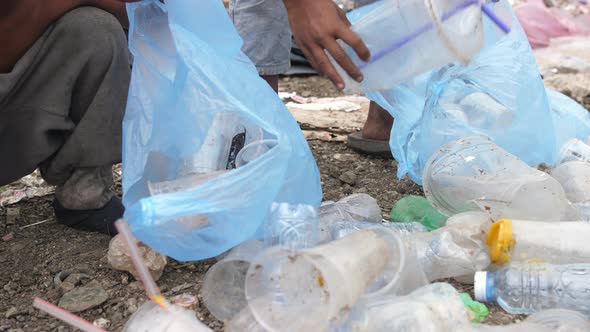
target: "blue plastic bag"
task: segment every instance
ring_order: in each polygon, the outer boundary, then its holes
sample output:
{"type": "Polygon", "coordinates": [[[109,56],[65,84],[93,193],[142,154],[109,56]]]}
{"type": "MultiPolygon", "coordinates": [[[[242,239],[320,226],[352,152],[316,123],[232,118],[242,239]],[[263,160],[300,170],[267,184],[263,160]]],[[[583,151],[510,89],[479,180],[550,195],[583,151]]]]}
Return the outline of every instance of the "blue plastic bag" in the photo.
{"type": "Polygon", "coordinates": [[[320,206],[321,188],[318,170],[310,150],[297,124],[276,94],[259,76],[253,64],[241,51],[241,41],[220,0],[174,0],[162,5],[158,0],[129,4],[130,34],[129,46],[134,57],[133,72],[124,124],[123,173],[124,203],[127,209],[125,215],[136,237],[159,252],[178,260],[198,260],[215,256],[254,236],[269,214],[273,202],[320,206]]]}
{"type": "MultiPolygon", "coordinates": [[[[552,165],[555,161],[564,136],[589,135],[588,128],[581,128],[577,131],[562,132],[558,129],[565,127],[554,124],[555,118],[533,55],[526,36],[508,3],[503,0],[494,5],[496,12],[503,13],[504,20],[512,20],[510,33],[506,36],[488,19],[484,17],[485,47],[467,66],[453,65],[428,73],[388,91],[365,91],[368,97],[389,111],[396,118],[391,134],[390,145],[394,156],[398,162],[398,174],[400,178],[408,174],[413,181],[420,184],[426,162],[435,151],[443,145],[457,138],[471,134],[480,134],[490,137],[500,146],[530,164],[545,162],[552,165]]],[[[354,12],[348,15],[353,21],[364,13],[354,12]]],[[[561,103],[552,92],[552,102],[561,103]]],[[[573,107],[569,104],[561,110],[573,107]]]]}

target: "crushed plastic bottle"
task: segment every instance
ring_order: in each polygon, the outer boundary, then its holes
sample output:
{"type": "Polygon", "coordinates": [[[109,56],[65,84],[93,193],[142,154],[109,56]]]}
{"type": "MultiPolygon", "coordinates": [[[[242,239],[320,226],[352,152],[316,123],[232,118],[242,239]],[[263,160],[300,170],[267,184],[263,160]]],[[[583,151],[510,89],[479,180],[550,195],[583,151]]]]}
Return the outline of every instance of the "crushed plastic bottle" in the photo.
{"type": "Polygon", "coordinates": [[[559,160],[559,164],[564,163],[570,161],[579,161],[590,162],[590,144],[589,146],[590,140],[586,143],[580,139],[574,138],[565,143],[562,148],[560,152],[559,160]]]}
{"type": "Polygon", "coordinates": [[[184,332],[188,331],[197,332],[211,332],[213,331],[197,319],[195,313],[175,305],[169,305],[165,308],[151,301],[147,301],[133,314],[125,326],[122,332],[184,332]]]}
{"type": "Polygon", "coordinates": [[[419,196],[406,196],[397,202],[391,210],[390,219],[391,222],[418,222],[425,226],[428,230],[432,230],[443,227],[448,217],[438,212],[430,203],[426,198],[419,196]]]}
{"type": "Polygon", "coordinates": [[[581,313],[577,311],[564,309],[549,309],[534,313],[527,318],[525,322],[534,324],[548,328],[554,332],[584,332],[590,331],[590,319],[589,319],[581,313]]]}
{"type": "Polygon", "coordinates": [[[445,283],[435,283],[423,287],[403,297],[393,297],[389,296],[372,298],[358,304],[350,318],[338,331],[341,332],[379,332],[402,331],[422,331],[439,332],[454,331],[460,327],[469,325],[469,315],[456,289],[445,283]]]}
{"type": "Polygon", "coordinates": [[[550,173],[563,187],[567,197],[580,212],[584,220],[590,220],[590,162],[580,161],[569,161],[559,165],[554,169],[550,173]]]}
{"type": "Polygon", "coordinates": [[[559,264],[581,263],[590,262],[590,247],[587,242],[590,237],[590,223],[581,221],[543,222],[535,221],[502,219],[492,225],[487,233],[486,242],[489,248],[490,258],[494,264],[502,265],[510,261],[541,261],[559,264]]]}
{"type": "Polygon", "coordinates": [[[534,220],[578,220],[579,212],[571,206],[562,187],[559,182],[547,174],[529,166],[494,143],[487,137],[480,135],[470,135],[453,141],[445,145],[432,155],[424,170],[423,183],[426,196],[433,206],[446,215],[452,215],[460,212],[481,210],[487,213],[495,220],[503,218],[512,218],[534,220]]]}
{"type": "MultiPolygon", "coordinates": [[[[110,240],[107,256],[108,261],[112,268],[116,270],[125,271],[131,273],[135,278],[139,280],[139,276],[135,268],[124,240],[120,235],[117,235],[110,240]]],[[[161,276],[167,263],[167,257],[158,253],[144,244],[138,241],[137,242],[139,251],[153,279],[157,281],[161,276]]]]}
{"type": "Polygon", "coordinates": [[[382,219],[381,210],[376,200],[368,194],[353,194],[342,199],[337,202],[328,201],[321,204],[319,211],[320,225],[320,242],[324,242],[330,240],[329,232],[329,228],[332,223],[339,222],[355,222],[359,221],[364,222],[381,223],[382,219]]]}
{"type": "Polygon", "coordinates": [[[317,331],[324,331],[340,324],[360,297],[368,291],[373,295],[389,292],[397,281],[405,257],[403,243],[393,232],[377,230],[362,230],[340,239],[313,248],[294,251],[279,247],[270,248],[257,256],[251,265],[246,278],[246,297],[253,314],[263,327],[271,331],[300,331],[306,329],[317,331]]]}
{"type": "Polygon", "coordinates": [[[376,91],[386,90],[432,69],[438,68],[457,61],[467,63],[484,45],[482,14],[480,7],[463,0],[402,1],[398,0],[387,0],[356,21],[352,28],[364,41],[373,56],[369,62],[362,61],[350,47],[342,43],[343,47],[352,60],[362,71],[364,79],[360,85],[354,79],[349,77],[337,63],[333,62],[349,91],[357,91],[361,88],[376,91]],[[383,31],[390,32],[385,35],[383,31]]]}
{"type": "Polygon", "coordinates": [[[270,215],[267,221],[264,225],[264,244],[266,247],[275,246],[281,246],[293,249],[308,248],[316,245],[319,240],[319,227],[318,210],[314,206],[303,204],[292,204],[284,203],[273,203],[270,215]]]}
{"type": "Polygon", "coordinates": [[[590,315],[590,272],[590,264],[579,264],[557,265],[542,263],[519,263],[495,272],[478,272],[475,276],[474,289],[476,300],[487,302],[496,302],[506,311],[513,314],[529,314],[546,309],[552,309],[556,308],[577,310],[586,315],[590,315]]]}
{"type": "Polygon", "coordinates": [[[245,278],[251,261],[263,248],[263,242],[252,240],[243,243],[237,246],[233,249],[221,260],[212,266],[206,273],[201,291],[202,298],[204,303],[212,315],[221,321],[226,321],[232,318],[247,306],[244,290],[245,286],[245,278]]]}

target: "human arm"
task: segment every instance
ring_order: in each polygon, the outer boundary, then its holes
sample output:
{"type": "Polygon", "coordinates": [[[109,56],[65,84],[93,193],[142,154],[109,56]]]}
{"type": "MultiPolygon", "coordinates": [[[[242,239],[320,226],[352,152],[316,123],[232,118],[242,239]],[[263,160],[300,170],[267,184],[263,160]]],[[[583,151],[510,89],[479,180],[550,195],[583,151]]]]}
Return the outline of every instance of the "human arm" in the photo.
{"type": "Polygon", "coordinates": [[[359,36],[351,30],[350,24],[342,10],[331,0],[283,0],[288,13],[291,29],[297,43],[313,66],[319,71],[326,76],[341,90],[344,86],[343,80],[329,60],[326,51],[330,54],[341,67],[347,72],[349,76],[358,81],[362,81],[363,77],[360,71],[337,42],[339,38],[351,47],[363,61],[368,61],[370,57],[370,52],[359,36]]]}

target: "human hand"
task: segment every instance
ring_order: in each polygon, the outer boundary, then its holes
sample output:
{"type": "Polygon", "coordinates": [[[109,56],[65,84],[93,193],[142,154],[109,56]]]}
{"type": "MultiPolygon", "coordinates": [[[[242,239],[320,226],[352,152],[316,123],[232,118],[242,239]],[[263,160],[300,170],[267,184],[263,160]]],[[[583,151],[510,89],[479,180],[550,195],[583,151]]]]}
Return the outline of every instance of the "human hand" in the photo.
{"type": "Polygon", "coordinates": [[[350,46],[363,61],[368,61],[370,57],[370,52],[359,36],[350,29],[351,25],[342,11],[332,0],[283,0],[288,12],[291,29],[296,41],[306,57],[317,70],[326,76],[340,89],[344,88],[343,80],[329,60],[326,51],[330,54],[339,65],[354,79],[359,82],[363,80],[363,76],[361,72],[337,42],[338,38],[350,46]]]}

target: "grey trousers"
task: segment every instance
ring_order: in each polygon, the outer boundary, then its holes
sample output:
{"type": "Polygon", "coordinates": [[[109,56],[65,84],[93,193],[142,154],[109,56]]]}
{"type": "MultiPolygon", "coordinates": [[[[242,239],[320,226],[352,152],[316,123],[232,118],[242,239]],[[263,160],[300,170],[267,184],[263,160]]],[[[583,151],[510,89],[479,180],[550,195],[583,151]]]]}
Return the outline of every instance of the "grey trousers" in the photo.
{"type": "Polygon", "coordinates": [[[121,160],[122,124],[130,77],[130,65],[125,34],[118,21],[111,15],[97,8],[83,7],[74,10],[64,15],[45,32],[18,62],[11,72],[0,75],[0,185],[10,183],[40,167],[44,179],[49,183],[57,186],[56,198],[65,208],[78,210],[100,208],[111,199],[112,174],[111,166],[121,160]]]}

